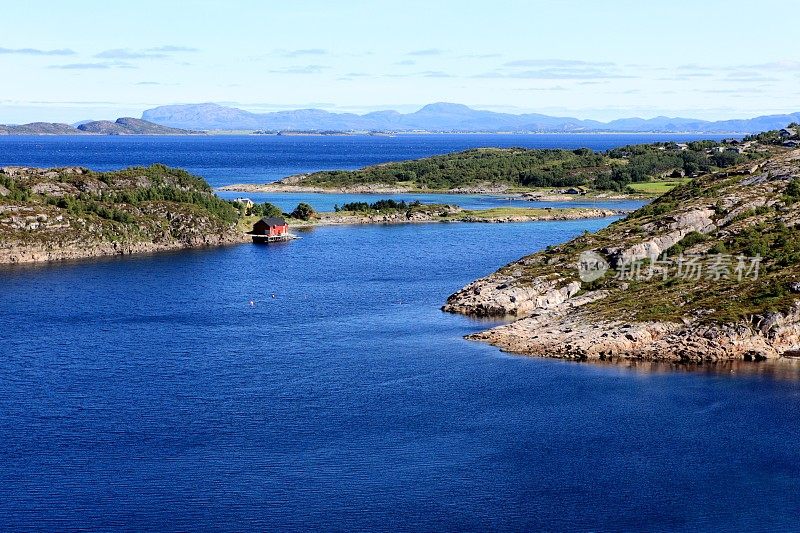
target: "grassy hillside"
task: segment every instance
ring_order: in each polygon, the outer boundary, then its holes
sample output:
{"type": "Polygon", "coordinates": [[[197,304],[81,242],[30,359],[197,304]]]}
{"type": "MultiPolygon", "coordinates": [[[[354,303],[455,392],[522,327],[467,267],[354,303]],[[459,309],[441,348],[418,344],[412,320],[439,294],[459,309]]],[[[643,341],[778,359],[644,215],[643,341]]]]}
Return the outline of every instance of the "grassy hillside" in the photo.
{"type": "Polygon", "coordinates": [[[713,323],[732,322],[771,312],[785,312],[800,299],[800,150],[771,158],[756,170],[742,166],[723,172],[713,172],[681,185],[625,218],[594,234],[587,234],[562,245],[554,246],[504,267],[497,273],[507,287],[529,287],[544,279],[555,280],[558,287],[579,281],[582,294],[602,293],[604,298],[585,306],[586,310],[606,319],[671,322],[689,320],[713,323]],[[612,267],[601,279],[582,283],[576,266],[581,252],[599,253],[612,267]],[[699,265],[699,278],[689,274],[689,261],[699,265]],[[759,257],[757,278],[750,271],[755,257],[759,257]],[[680,262],[685,269],[682,276],[677,269],[680,262]],[[745,268],[740,280],[736,269],[745,268]]]}
{"type": "Polygon", "coordinates": [[[240,212],[233,203],[219,199],[204,180],[181,170],[154,164],[149,167],[135,167],[113,172],[95,172],[81,168],[37,169],[9,167],[0,169],[0,251],[8,256],[15,250],[42,250],[58,254],[61,249],[79,255],[80,250],[111,245],[121,247],[149,244],[169,246],[192,245],[235,238],[234,226],[240,212]]]}
{"type": "MultiPolygon", "coordinates": [[[[368,184],[376,184],[430,190],[446,190],[491,185],[503,185],[514,188],[589,186],[597,190],[628,191],[630,185],[681,178],[732,166],[763,158],[770,151],[763,145],[754,142],[745,149],[739,145],[704,141],[685,144],[663,143],[628,146],[602,153],[586,149],[571,150],[510,148],[506,149],[483,148],[409,161],[380,164],[353,171],[323,171],[284,180],[285,184],[334,188],[343,188],[368,184]]],[[[655,192],[661,192],[664,187],[655,188],[655,192]]]]}
{"type": "Polygon", "coordinates": [[[675,188],[650,204],[594,234],[587,233],[567,243],[532,254],[468,285],[450,297],[443,310],[479,316],[517,316],[515,322],[468,336],[513,352],[540,356],[607,360],[613,358],[701,362],[734,359],[754,360],[800,356],[800,150],[782,152],[761,163],[710,173],[675,188]]]}

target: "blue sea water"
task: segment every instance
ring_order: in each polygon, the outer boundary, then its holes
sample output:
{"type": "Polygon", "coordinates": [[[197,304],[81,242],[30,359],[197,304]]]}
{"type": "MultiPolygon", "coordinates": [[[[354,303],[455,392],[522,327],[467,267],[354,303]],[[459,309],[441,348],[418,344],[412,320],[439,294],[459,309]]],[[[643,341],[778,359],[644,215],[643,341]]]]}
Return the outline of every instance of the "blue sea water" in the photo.
{"type": "MultiPolygon", "coordinates": [[[[33,267],[0,268],[0,530],[487,530],[796,530],[800,512],[797,415],[800,411],[800,368],[796,365],[741,364],[703,366],[603,365],[518,357],[463,339],[463,335],[494,325],[438,311],[447,296],[471,280],[525,254],[608,224],[608,219],[527,224],[446,224],[318,228],[301,233],[302,239],[276,246],[249,245],[33,267]]],[[[107,154],[99,153],[93,166],[107,163],[107,154]]]]}
{"type": "Polygon", "coordinates": [[[244,197],[258,203],[269,202],[281,208],[286,212],[291,212],[301,201],[310,204],[318,211],[333,211],[337,205],[341,206],[350,202],[363,202],[372,203],[379,199],[390,199],[409,202],[418,201],[429,204],[446,204],[457,205],[465,209],[487,209],[499,207],[554,208],[570,207],[605,208],[621,210],[636,210],[647,202],[641,200],[621,199],[582,199],[577,196],[575,200],[554,202],[530,201],[517,196],[474,194],[421,194],[417,193],[389,194],[385,193],[367,194],[341,193],[247,193],[227,191],[217,191],[217,195],[230,200],[244,197]]]}
{"type": "Polygon", "coordinates": [[[725,137],[718,135],[667,134],[590,134],[490,135],[472,134],[468,135],[405,135],[386,137],[362,135],[344,136],[148,136],[127,137],[121,136],[0,136],[0,166],[19,165],[47,167],[73,165],[85,166],[97,170],[111,170],[133,165],[160,163],[185,168],[204,177],[215,187],[235,183],[266,183],[294,174],[328,169],[353,169],[372,164],[416,158],[479,147],[580,148],[603,150],[626,145],[669,140],[679,142],[703,138],[720,139],[725,137]]]}

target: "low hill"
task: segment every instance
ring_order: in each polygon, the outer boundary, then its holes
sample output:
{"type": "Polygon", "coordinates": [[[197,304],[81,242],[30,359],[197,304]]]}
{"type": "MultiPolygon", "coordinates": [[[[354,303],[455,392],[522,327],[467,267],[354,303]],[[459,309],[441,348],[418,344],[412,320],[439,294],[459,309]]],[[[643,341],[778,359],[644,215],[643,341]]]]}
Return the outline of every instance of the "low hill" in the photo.
{"type": "Polygon", "coordinates": [[[516,315],[518,322],[471,336],[522,354],[583,359],[635,358],[692,361],[775,358],[800,355],[800,149],[774,155],[753,168],[748,165],[706,174],[665,194],[657,200],[595,234],[588,234],[511,263],[490,276],[477,280],[449,298],[444,310],[478,316],[516,315]]]}
{"type": "Polygon", "coordinates": [[[115,122],[105,121],[96,121],[84,123],[78,126],[77,129],[83,132],[88,133],[111,135],[179,135],[197,133],[186,130],[164,126],[136,118],[125,117],[117,119],[115,122]]]}
{"type": "Polygon", "coordinates": [[[114,135],[178,135],[197,134],[198,132],[164,126],[140,119],[126,117],[118,119],[114,122],[108,121],[89,121],[80,123],[76,127],[68,124],[39,122],[21,125],[0,125],[0,135],[70,135],[91,134],[114,135]]]}
{"type": "Polygon", "coordinates": [[[58,123],[36,122],[22,125],[0,125],[0,135],[69,135],[80,134],[81,132],[75,128],[67,124],[58,123]]]}
{"type": "Polygon", "coordinates": [[[629,185],[673,177],[689,176],[764,158],[769,152],[769,147],[753,141],[747,144],[699,141],[685,144],[663,143],[628,146],[600,153],[588,149],[566,150],[557,149],[491,148],[475,149],[409,161],[379,164],[352,171],[322,171],[303,175],[291,176],[276,183],[282,187],[316,187],[321,189],[340,190],[369,187],[382,188],[392,187],[408,190],[432,190],[457,191],[481,189],[488,190],[541,187],[570,187],[585,186],[600,190],[624,192],[629,185]]]}
{"type": "Polygon", "coordinates": [[[240,210],[232,203],[219,199],[204,180],[184,171],[159,165],[135,167],[113,172],[96,172],[81,168],[64,168],[46,169],[7,167],[0,169],[0,263],[31,262],[154,251],[239,242],[244,237],[236,228],[240,210]]]}

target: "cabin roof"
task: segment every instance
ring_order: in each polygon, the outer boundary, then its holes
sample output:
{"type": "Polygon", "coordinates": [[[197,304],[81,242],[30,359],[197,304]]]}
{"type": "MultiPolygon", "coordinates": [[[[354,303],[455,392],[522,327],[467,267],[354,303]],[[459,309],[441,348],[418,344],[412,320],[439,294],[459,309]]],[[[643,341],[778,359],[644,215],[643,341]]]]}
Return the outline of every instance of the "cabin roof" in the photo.
{"type": "Polygon", "coordinates": [[[281,217],[264,217],[259,220],[269,226],[286,226],[286,221],[281,217]]]}

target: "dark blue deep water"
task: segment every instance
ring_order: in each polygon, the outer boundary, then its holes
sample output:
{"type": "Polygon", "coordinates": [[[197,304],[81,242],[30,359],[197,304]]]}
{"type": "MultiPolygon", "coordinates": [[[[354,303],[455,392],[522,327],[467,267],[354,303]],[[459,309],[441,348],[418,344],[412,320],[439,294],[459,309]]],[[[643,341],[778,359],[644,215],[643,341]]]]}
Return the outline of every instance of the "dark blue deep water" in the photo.
{"type": "Polygon", "coordinates": [[[297,173],[328,169],[353,169],[372,164],[416,158],[479,147],[579,148],[584,147],[601,150],[632,144],[672,140],[678,142],[702,138],[721,139],[720,135],[666,134],[597,134],[475,135],[402,135],[394,137],[383,137],[362,135],[344,136],[150,136],[129,137],[101,136],[0,136],[0,166],[17,165],[46,167],[55,166],[84,166],[97,170],[111,170],[133,165],[160,163],[185,168],[204,177],[215,187],[235,183],[266,183],[297,173]]]}
{"type": "Polygon", "coordinates": [[[796,365],[738,364],[695,368],[645,365],[602,365],[508,356],[489,346],[465,341],[463,335],[492,325],[438,311],[447,296],[469,281],[527,253],[604,226],[608,220],[524,224],[447,224],[320,228],[302,233],[302,239],[277,246],[244,245],[205,250],[0,270],[0,530],[128,529],[133,530],[510,530],[796,530],[800,513],[800,431],[800,368],[796,365]]]}

